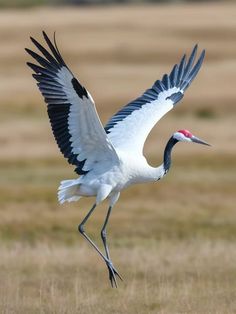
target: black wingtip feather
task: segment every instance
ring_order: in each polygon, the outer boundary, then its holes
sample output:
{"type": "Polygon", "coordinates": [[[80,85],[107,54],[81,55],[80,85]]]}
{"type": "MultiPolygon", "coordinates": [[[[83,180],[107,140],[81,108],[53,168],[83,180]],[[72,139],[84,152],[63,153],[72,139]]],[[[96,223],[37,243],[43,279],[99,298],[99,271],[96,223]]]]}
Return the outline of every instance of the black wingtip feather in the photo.
{"type": "Polygon", "coordinates": [[[110,133],[112,128],[132,113],[133,111],[141,109],[144,106],[154,100],[158,99],[159,94],[172,88],[176,87],[178,90],[174,92],[166,98],[166,100],[170,99],[174,105],[180,101],[184,97],[184,92],[188,87],[191,83],[197,74],[201,67],[205,55],[205,51],[204,49],[194,66],[194,64],[198,47],[197,43],[193,48],[191,54],[187,60],[185,53],[178,64],[174,65],[169,75],[165,74],[163,75],[162,80],[157,80],[152,87],[152,88],[147,90],[142,96],[131,102],[124,107],[114,115],[106,125],[105,128],[106,133],[110,133]]]}
{"type": "Polygon", "coordinates": [[[54,31],[53,38],[54,44],[58,54],[59,54],[61,58],[62,58],[62,57],[59,51],[56,40],[56,31],[54,31]]]}
{"type": "Polygon", "coordinates": [[[204,59],[205,55],[205,50],[203,50],[200,55],[197,61],[193,67],[189,69],[188,73],[186,75],[183,79],[181,83],[180,88],[184,91],[185,91],[194,79],[198,73],[200,69],[204,59]]]}
{"type": "Polygon", "coordinates": [[[30,62],[26,62],[27,66],[29,66],[36,74],[40,73],[39,69],[37,68],[40,67],[30,62]]]}
{"type": "Polygon", "coordinates": [[[39,55],[35,52],[27,48],[25,48],[25,51],[33,58],[41,65],[46,68],[48,67],[49,69],[53,69],[57,71],[57,68],[54,67],[53,64],[52,64],[46,59],[39,55]]]}
{"type": "Polygon", "coordinates": [[[171,87],[174,87],[176,84],[178,70],[178,66],[179,65],[175,64],[169,76],[171,85],[171,87]]]}
{"type": "Polygon", "coordinates": [[[37,48],[43,55],[46,59],[47,60],[56,68],[59,68],[60,66],[60,65],[56,59],[44,48],[41,44],[32,37],[30,37],[30,38],[33,43],[37,48]]]}
{"type": "MultiPolygon", "coordinates": [[[[80,175],[86,174],[89,171],[84,171],[83,168],[86,160],[82,161],[83,162],[78,161],[78,154],[74,154],[71,146],[70,139],[71,135],[68,128],[68,117],[70,104],[66,102],[67,100],[59,82],[58,83],[57,77],[58,71],[64,66],[70,71],[66,65],[59,51],[56,41],[56,33],[54,32],[53,42],[50,40],[45,31],[42,32],[42,33],[47,46],[45,48],[36,40],[32,37],[29,37],[41,54],[39,54],[30,49],[25,48],[25,51],[33,58],[37,61],[37,63],[27,62],[27,65],[35,72],[31,75],[34,77],[47,105],[47,110],[53,133],[60,150],[63,154],[65,158],[67,158],[69,162],[76,166],[75,172],[80,175]]],[[[80,95],[88,97],[86,89],[77,81],[76,88],[76,93],[80,95]]]]}
{"type": "Polygon", "coordinates": [[[184,69],[183,78],[187,75],[188,75],[195,61],[198,47],[198,45],[196,44],[193,49],[191,53],[187,63],[184,69]]]}
{"type": "Polygon", "coordinates": [[[176,85],[178,86],[182,79],[184,71],[186,60],[186,54],[184,54],[179,64],[179,67],[177,76],[176,85]]]}
{"type": "Polygon", "coordinates": [[[42,31],[43,35],[44,38],[53,55],[59,63],[60,64],[64,66],[66,66],[66,65],[58,50],[58,47],[57,49],[55,44],[55,48],[51,41],[47,35],[45,31],[42,31]]]}

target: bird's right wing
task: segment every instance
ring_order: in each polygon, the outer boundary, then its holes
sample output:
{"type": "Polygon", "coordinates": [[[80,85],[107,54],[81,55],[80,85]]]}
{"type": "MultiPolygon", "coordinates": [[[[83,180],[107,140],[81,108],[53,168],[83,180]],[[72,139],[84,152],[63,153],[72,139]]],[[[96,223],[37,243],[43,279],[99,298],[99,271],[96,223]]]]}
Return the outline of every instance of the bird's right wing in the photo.
{"type": "Polygon", "coordinates": [[[108,137],[116,149],[127,151],[138,154],[142,154],[144,143],[149,133],[156,123],[182,99],[185,91],[191,83],[197,74],[203,62],[205,51],[203,50],[197,62],[194,65],[197,51],[197,46],[196,44],[187,62],[185,54],[178,65],[176,64],[169,75],[165,74],[161,80],[157,80],[152,87],[145,92],[142,96],[131,102],[124,107],[112,117],[105,127],[108,137]]]}
{"type": "Polygon", "coordinates": [[[58,145],[62,153],[68,160],[68,162],[76,166],[75,171],[79,174],[85,174],[96,166],[101,162],[107,167],[115,163],[119,160],[115,150],[108,138],[97,114],[94,102],[92,98],[88,92],[73,75],[62,58],[57,46],[54,38],[54,46],[44,31],[43,33],[44,38],[48,46],[48,50],[31,37],[31,39],[34,44],[42,54],[42,56],[29,49],[25,50],[40,64],[27,63],[34,71],[33,77],[37,80],[37,84],[47,104],[48,113],[54,135],[58,145]]]}

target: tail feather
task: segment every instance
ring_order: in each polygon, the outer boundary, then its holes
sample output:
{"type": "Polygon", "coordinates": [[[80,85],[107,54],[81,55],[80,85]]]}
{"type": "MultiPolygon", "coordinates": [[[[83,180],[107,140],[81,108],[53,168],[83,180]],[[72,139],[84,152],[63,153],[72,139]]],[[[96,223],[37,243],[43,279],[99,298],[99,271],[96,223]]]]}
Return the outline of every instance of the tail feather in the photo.
{"type": "Polygon", "coordinates": [[[80,183],[79,185],[78,179],[67,180],[61,181],[61,183],[58,189],[58,201],[62,204],[67,201],[70,202],[74,201],[78,201],[82,196],[79,195],[79,189],[80,183]]]}

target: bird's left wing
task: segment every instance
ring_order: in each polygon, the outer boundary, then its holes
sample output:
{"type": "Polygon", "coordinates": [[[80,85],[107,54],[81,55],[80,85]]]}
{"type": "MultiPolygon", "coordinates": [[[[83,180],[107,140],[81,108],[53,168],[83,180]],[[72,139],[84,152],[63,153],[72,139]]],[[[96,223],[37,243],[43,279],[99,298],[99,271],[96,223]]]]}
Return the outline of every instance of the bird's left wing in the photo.
{"type": "Polygon", "coordinates": [[[89,93],[73,75],[63,60],[57,47],[54,34],[54,46],[44,31],[43,33],[44,38],[48,46],[48,50],[31,37],[31,39],[34,44],[42,54],[42,56],[27,48],[26,51],[40,64],[27,63],[34,71],[33,77],[37,80],[37,84],[47,104],[48,113],[53,133],[59,147],[65,158],[67,158],[68,162],[76,166],[75,171],[79,174],[85,174],[101,161],[107,166],[118,161],[118,157],[114,148],[109,140],[97,114],[94,102],[89,93]]]}
{"type": "Polygon", "coordinates": [[[161,80],[157,80],[152,87],[145,92],[142,96],[131,102],[124,107],[112,117],[105,127],[108,136],[115,148],[119,150],[131,151],[138,154],[142,154],[144,143],[149,133],[156,123],[182,99],[185,91],[191,83],[197,74],[203,62],[205,53],[204,49],[196,62],[195,61],[197,50],[197,46],[196,44],[187,62],[185,54],[181,59],[180,63],[175,65],[169,75],[165,74],[161,80]]]}

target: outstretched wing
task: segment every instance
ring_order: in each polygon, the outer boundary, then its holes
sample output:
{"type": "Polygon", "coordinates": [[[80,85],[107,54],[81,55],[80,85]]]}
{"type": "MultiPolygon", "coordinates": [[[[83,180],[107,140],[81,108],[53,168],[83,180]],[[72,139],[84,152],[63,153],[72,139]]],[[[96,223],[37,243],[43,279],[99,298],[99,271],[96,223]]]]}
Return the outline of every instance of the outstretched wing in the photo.
{"type": "Polygon", "coordinates": [[[157,80],[152,87],[145,92],[142,96],[131,102],[124,107],[112,117],[105,127],[108,137],[116,149],[123,150],[128,150],[138,154],[142,154],[144,143],[149,133],[156,123],[183,98],[185,91],[191,83],[197,74],[202,64],[206,52],[203,50],[197,62],[194,64],[197,52],[197,44],[191,54],[187,62],[185,54],[178,65],[176,64],[169,75],[165,74],[161,80],[157,80]]]}
{"type": "Polygon", "coordinates": [[[33,75],[42,94],[47,105],[47,109],[53,133],[59,147],[65,158],[67,158],[69,163],[76,166],[75,171],[79,174],[85,174],[94,167],[94,165],[101,161],[105,164],[114,162],[118,160],[115,150],[109,140],[97,114],[94,102],[92,98],[88,92],[73,75],[62,58],[56,44],[54,34],[54,46],[44,31],[43,35],[49,49],[46,49],[33,38],[31,40],[41,53],[42,56],[27,48],[26,50],[39,64],[35,64],[28,62],[27,64],[35,72],[33,75]]]}

